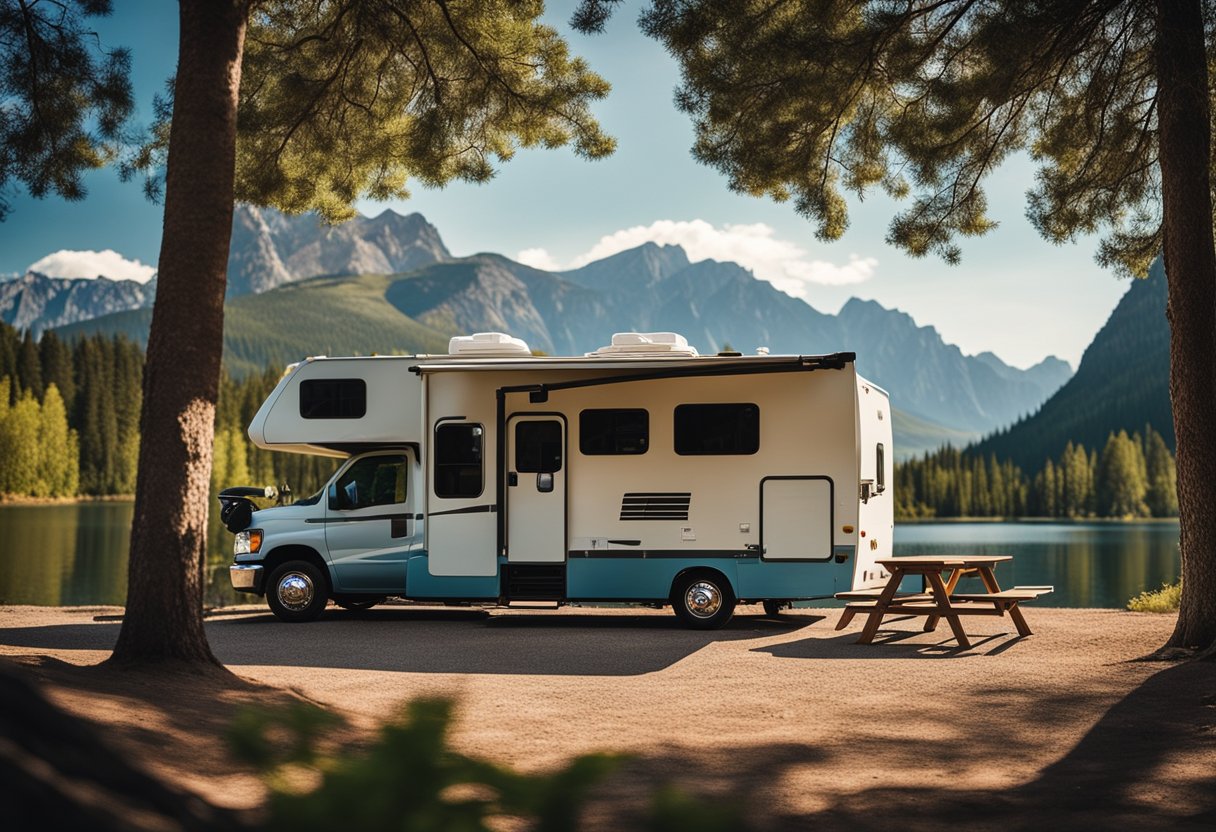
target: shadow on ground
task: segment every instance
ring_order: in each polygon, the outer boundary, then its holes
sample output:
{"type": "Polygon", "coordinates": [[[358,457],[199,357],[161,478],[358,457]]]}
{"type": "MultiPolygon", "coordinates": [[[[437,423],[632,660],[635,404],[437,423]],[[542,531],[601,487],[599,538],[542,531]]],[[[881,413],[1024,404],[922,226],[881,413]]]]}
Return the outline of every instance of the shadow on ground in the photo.
{"type": "MultiPolygon", "coordinates": [[[[227,666],[286,666],[452,674],[627,676],[657,672],[716,642],[759,638],[791,632],[824,620],[822,616],[795,614],[773,618],[738,615],[721,631],[686,630],[673,616],[641,615],[596,615],[556,612],[492,615],[483,610],[454,608],[441,610],[386,607],[359,613],[331,612],[312,624],[284,624],[269,614],[211,618],[206,625],[208,639],[217,658],[227,666]]],[[[104,622],[0,629],[0,644],[39,649],[111,650],[118,636],[119,622],[104,622]]]]}
{"type": "MultiPolygon", "coordinates": [[[[797,745],[769,745],[729,749],[729,764],[716,757],[684,752],[633,759],[604,787],[588,818],[588,829],[638,828],[643,822],[650,794],[637,784],[670,782],[711,802],[742,811],[756,830],[899,830],[933,832],[944,829],[1059,830],[1213,830],[1216,820],[1216,663],[1174,665],[1157,673],[1107,711],[1083,738],[1031,781],[1012,788],[966,790],[928,784],[914,788],[888,788],[878,783],[858,789],[847,777],[855,766],[868,760],[888,769],[911,771],[928,760],[962,768],[987,761],[999,768],[1002,750],[1017,753],[1018,735],[995,735],[992,742],[948,740],[867,739],[834,749],[797,745]]],[[[1042,702],[1045,722],[1050,723],[1055,705],[1063,712],[1088,704],[1080,699],[1067,703],[1042,702]]],[[[988,707],[1000,710],[1002,693],[994,691],[988,707]]]]}

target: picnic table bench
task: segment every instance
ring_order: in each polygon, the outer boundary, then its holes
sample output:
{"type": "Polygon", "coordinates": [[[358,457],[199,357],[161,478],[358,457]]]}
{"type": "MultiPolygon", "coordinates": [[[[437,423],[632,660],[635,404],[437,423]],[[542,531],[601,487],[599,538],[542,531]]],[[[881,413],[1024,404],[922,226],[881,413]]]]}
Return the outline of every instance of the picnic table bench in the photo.
{"type": "Polygon", "coordinates": [[[844,629],[858,613],[868,613],[868,618],[858,643],[867,644],[872,641],[885,615],[926,616],[924,632],[933,632],[942,618],[946,619],[958,644],[965,648],[971,646],[959,617],[976,615],[1009,616],[1021,637],[1032,634],[1019,607],[1020,603],[1033,600],[1054,590],[1049,586],[1019,586],[1002,591],[993,574],[993,566],[1013,559],[1009,555],[983,556],[918,556],[883,559],[876,562],[891,573],[884,587],[836,593],[835,597],[848,602],[835,629],[844,629]],[[987,591],[980,593],[954,593],[960,578],[968,574],[978,575],[987,591]],[[900,592],[899,587],[907,576],[922,576],[927,589],[919,592],[900,592]],[[941,578],[944,572],[950,573],[946,579],[941,578]]]}

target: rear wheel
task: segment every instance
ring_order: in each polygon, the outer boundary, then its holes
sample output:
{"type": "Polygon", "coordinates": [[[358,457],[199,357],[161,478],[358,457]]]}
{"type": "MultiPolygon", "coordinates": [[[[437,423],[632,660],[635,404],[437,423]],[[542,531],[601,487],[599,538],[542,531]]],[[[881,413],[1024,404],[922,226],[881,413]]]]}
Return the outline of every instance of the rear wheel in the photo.
{"type": "Polygon", "coordinates": [[[671,599],[675,613],[686,626],[695,629],[719,629],[733,616],[736,600],[727,581],[719,574],[707,572],[690,573],[676,582],[671,599]]]}
{"type": "Polygon", "coordinates": [[[290,622],[305,622],[317,619],[325,607],[328,597],[328,590],[324,577],[316,566],[306,561],[288,561],[275,568],[270,575],[267,586],[267,601],[272,612],[282,620],[290,622]]]}
{"type": "Polygon", "coordinates": [[[348,596],[346,597],[335,597],[334,600],[336,604],[344,609],[351,611],[361,611],[369,609],[386,600],[381,597],[377,597],[365,598],[348,596]]]}
{"type": "Polygon", "coordinates": [[[791,601],[773,600],[764,600],[762,604],[765,615],[769,617],[776,617],[784,610],[792,607],[791,601]]]}

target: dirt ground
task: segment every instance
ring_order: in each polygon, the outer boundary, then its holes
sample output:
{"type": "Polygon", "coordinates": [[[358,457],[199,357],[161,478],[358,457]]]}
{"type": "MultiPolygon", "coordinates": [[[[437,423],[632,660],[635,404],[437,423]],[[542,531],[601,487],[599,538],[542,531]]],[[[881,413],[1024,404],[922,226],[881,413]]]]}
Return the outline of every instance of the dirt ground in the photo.
{"type": "Polygon", "coordinates": [[[631,756],[598,791],[584,818],[589,829],[622,829],[635,827],[657,783],[672,782],[690,793],[741,805],[756,829],[984,828],[1216,829],[1216,664],[1137,662],[1167,639],[1174,618],[1109,610],[1026,609],[1034,636],[1017,638],[1008,619],[966,619],[973,648],[956,649],[944,623],[935,634],[919,633],[919,620],[889,620],[872,646],[855,645],[861,621],[837,633],[838,610],[798,610],[774,619],[746,606],[724,630],[708,633],[683,630],[669,612],[567,608],[557,612],[384,606],[362,614],[332,611],[314,625],[282,625],[259,606],[226,611],[210,618],[206,629],[216,656],[243,681],[234,682],[97,669],[117,637],[121,609],[0,607],[0,654],[39,680],[57,704],[102,726],[109,741],[151,771],[227,807],[255,807],[265,794],[257,778],[229,761],[222,735],[236,709],[297,694],[343,715],[353,726],[340,741],[358,743],[413,696],[443,694],[458,700],[455,747],[527,770],[546,769],[583,752],[612,751],[631,756]]]}

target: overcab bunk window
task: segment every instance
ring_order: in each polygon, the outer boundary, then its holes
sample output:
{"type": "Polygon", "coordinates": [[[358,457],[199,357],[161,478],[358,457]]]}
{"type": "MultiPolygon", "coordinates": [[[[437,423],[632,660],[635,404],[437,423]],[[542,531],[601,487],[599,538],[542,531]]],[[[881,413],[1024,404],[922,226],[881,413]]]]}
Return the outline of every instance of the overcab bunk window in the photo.
{"type": "Polygon", "coordinates": [[[579,441],[581,453],[585,455],[634,455],[647,453],[649,437],[649,413],[643,409],[589,409],[581,411],[579,421],[579,441]]]}
{"type": "Polygon", "coordinates": [[[299,404],[300,416],[305,419],[361,419],[366,413],[367,391],[364,379],[354,379],[313,379],[302,381],[299,388],[300,394],[299,404]]]}
{"type": "Polygon", "coordinates": [[[674,430],[675,450],[678,455],[747,455],[757,453],[759,446],[759,407],[751,403],[724,403],[720,404],[692,404],[680,405],[675,408],[674,430]]]}
{"type": "Polygon", "coordinates": [[[483,490],[483,472],[482,459],[484,430],[480,424],[458,423],[444,423],[436,426],[434,449],[434,493],[441,498],[470,498],[479,496],[483,490]]]}

